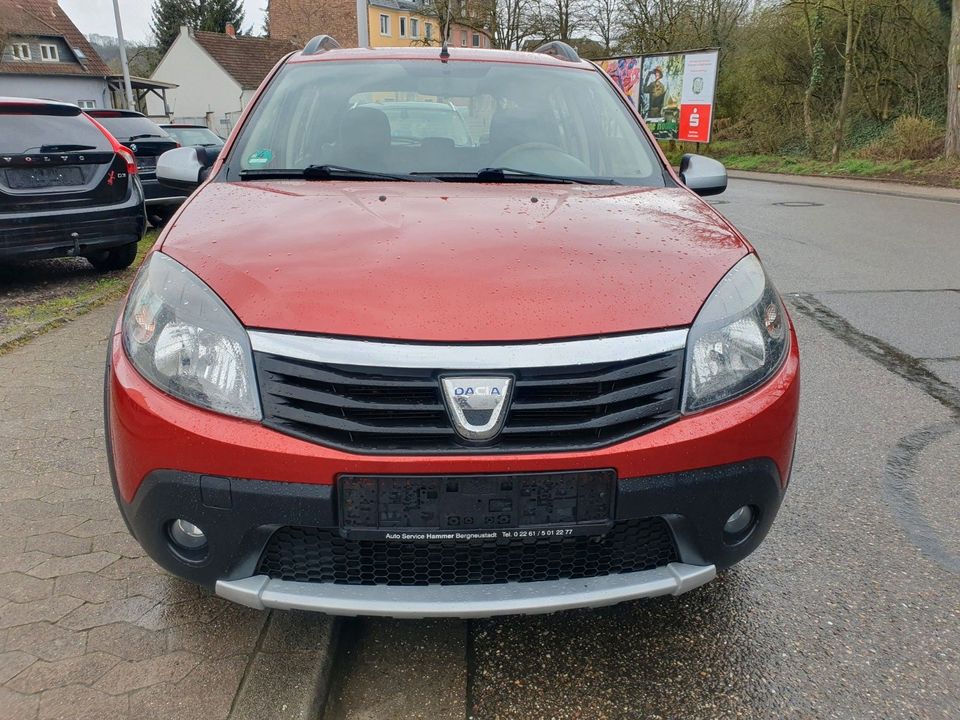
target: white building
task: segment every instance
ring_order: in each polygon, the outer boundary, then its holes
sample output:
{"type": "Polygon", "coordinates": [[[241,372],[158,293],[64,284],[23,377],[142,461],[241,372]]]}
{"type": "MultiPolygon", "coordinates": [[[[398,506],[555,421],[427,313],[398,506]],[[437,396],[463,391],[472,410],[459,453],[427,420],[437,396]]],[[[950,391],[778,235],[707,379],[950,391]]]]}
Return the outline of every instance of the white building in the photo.
{"type": "MultiPolygon", "coordinates": [[[[296,49],[290,42],[251,37],[237,36],[229,26],[226,33],[193,31],[183,26],[179,35],[162,59],[150,79],[172,84],[179,86],[166,92],[170,120],[174,122],[204,124],[224,136],[231,130],[238,117],[264,78],[282,57],[296,49]]],[[[148,114],[157,117],[165,116],[162,100],[154,96],[147,99],[148,114]]]]}

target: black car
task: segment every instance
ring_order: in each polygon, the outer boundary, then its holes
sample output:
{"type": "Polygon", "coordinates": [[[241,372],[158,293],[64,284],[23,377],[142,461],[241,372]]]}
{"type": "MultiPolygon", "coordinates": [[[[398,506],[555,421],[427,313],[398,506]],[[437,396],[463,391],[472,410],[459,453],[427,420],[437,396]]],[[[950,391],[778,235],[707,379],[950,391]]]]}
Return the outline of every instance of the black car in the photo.
{"type": "Polygon", "coordinates": [[[216,157],[225,145],[225,140],[204,125],[178,124],[160,124],[161,128],[182,146],[187,147],[202,147],[207,149],[210,157],[216,157]]]}
{"type": "Polygon", "coordinates": [[[121,143],[132,150],[135,154],[147,207],[147,215],[151,223],[157,226],[164,224],[173,214],[186,198],[185,194],[162,185],[156,180],[156,163],[160,155],[169,150],[179,147],[179,143],[171,137],[158,125],[139,112],[124,110],[92,110],[88,113],[104,126],[121,143]]]}
{"type": "Polygon", "coordinates": [[[74,105],[49,101],[0,97],[0,262],[15,258],[33,259],[66,256],[83,256],[98,270],[105,271],[127,267],[134,261],[146,224],[143,195],[133,154],[74,105]]]}

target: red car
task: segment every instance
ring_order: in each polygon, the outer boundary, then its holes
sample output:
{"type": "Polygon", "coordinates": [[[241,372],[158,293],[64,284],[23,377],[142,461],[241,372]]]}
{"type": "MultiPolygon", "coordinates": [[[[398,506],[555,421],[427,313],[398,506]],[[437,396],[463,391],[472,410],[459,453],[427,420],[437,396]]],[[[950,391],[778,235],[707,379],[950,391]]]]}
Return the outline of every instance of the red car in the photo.
{"type": "Polygon", "coordinates": [[[347,615],[470,616],[547,612],[691,590],[747,556],[766,536],[788,486],[797,425],[799,354],[791,320],[750,244],[701,196],[724,191],[727,173],[713,160],[689,155],[675,174],[629,101],[597,67],[556,42],[535,53],[437,48],[343,49],[320,37],[276,66],[212,167],[204,151],[185,147],[161,156],[157,173],[164,182],[197,189],[167,227],[136,279],[110,345],[106,379],[106,434],[117,499],[132,533],[160,566],[251,608],[295,608],[347,615]],[[406,113],[390,104],[439,103],[444,111],[406,113]]]}

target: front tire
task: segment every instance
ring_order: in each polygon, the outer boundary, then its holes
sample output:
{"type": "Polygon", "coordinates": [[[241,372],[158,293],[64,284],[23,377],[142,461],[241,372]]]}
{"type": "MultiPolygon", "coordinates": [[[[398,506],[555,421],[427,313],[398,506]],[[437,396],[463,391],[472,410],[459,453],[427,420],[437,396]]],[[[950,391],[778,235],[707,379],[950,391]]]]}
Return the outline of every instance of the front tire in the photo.
{"type": "Polygon", "coordinates": [[[87,257],[88,262],[99,272],[106,272],[119,270],[127,268],[133,263],[137,256],[138,242],[134,242],[97,253],[87,257]]]}

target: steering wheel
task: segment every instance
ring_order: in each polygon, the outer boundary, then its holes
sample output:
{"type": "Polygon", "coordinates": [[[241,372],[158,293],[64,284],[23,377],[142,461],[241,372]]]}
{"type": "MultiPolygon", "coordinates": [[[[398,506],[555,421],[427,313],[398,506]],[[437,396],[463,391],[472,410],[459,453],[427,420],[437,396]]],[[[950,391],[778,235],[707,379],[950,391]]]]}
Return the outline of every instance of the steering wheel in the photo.
{"type": "Polygon", "coordinates": [[[545,174],[580,177],[590,177],[595,174],[589,167],[579,159],[553,144],[542,142],[528,142],[509,148],[498,156],[493,163],[493,167],[505,167],[545,174]]]}

